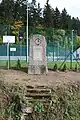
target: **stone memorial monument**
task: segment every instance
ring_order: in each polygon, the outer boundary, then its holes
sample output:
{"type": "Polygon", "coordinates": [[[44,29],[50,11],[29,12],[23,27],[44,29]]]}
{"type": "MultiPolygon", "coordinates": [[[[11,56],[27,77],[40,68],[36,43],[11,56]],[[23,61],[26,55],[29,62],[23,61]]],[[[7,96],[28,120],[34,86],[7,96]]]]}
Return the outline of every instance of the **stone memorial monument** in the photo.
{"type": "Polygon", "coordinates": [[[28,70],[28,74],[43,74],[48,72],[47,66],[46,53],[46,41],[44,36],[37,34],[35,35],[33,35],[30,40],[30,44],[29,59],[28,70]]]}

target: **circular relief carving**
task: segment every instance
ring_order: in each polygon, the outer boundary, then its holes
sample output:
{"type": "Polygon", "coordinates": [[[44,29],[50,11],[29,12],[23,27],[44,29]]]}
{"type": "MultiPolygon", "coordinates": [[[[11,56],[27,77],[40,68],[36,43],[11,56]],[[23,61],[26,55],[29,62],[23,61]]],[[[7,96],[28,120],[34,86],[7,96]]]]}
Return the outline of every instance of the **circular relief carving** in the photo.
{"type": "Polygon", "coordinates": [[[36,44],[39,45],[40,45],[41,41],[38,37],[35,41],[36,44]]]}

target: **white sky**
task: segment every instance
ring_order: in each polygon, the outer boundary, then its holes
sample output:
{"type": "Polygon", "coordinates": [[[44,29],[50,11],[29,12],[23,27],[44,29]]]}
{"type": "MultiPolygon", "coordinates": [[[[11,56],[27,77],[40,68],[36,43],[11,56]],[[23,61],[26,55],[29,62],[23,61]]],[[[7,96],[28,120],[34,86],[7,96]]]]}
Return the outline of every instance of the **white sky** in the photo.
{"type": "MultiPolygon", "coordinates": [[[[64,10],[64,6],[65,7],[69,15],[72,15],[70,16],[77,18],[75,17],[79,17],[80,20],[80,0],[49,0],[49,4],[53,7],[52,8],[56,9],[54,8],[58,7],[58,8],[61,12],[63,8],[64,10]]],[[[46,3],[46,0],[37,0],[35,1],[40,2],[42,9],[46,3]]],[[[33,0],[27,0],[31,2],[33,0]]]]}

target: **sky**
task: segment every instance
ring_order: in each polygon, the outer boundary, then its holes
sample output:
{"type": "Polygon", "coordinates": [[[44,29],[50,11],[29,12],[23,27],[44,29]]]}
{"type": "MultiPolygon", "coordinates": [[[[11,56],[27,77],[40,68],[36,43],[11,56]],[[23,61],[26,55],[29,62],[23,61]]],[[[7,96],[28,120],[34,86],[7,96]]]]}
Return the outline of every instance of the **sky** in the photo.
{"type": "MultiPolygon", "coordinates": [[[[80,20],[80,0],[49,0],[49,3],[52,7],[53,8],[55,9],[57,6],[59,10],[62,11],[62,9],[66,8],[68,14],[71,15],[71,16],[76,18],[77,16],[80,20]]],[[[46,0],[37,0],[35,1],[40,2],[41,7],[43,8],[46,3],[46,0]]],[[[28,0],[30,2],[33,0],[28,0]]]]}

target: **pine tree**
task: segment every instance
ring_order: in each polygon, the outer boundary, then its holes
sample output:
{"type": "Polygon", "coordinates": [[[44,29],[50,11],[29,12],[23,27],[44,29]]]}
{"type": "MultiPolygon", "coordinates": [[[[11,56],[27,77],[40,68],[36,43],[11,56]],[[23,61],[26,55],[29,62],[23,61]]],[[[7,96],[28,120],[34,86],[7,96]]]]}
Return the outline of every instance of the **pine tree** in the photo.
{"type": "Polygon", "coordinates": [[[37,6],[36,4],[36,0],[32,0],[31,4],[30,5],[29,18],[30,22],[29,20],[30,27],[31,26],[35,28],[40,24],[41,20],[41,13],[42,15],[41,10],[43,9],[40,8],[40,4],[39,2],[37,6]]]}
{"type": "Polygon", "coordinates": [[[48,0],[47,0],[46,4],[44,8],[43,14],[44,26],[47,27],[52,27],[53,25],[53,12],[51,7],[48,2],[50,1],[48,0]]]}
{"type": "Polygon", "coordinates": [[[54,25],[55,28],[60,28],[61,26],[60,21],[61,23],[61,16],[60,12],[56,6],[54,13],[55,13],[54,16],[54,23],[55,27],[54,25]]]}
{"type": "Polygon", "coordinates": [[[61,17],[61,28],[64,29],[68,29],[68,21],[67,12],[65,8],[62,10],[61,17]]]}
{"type": "MultiPolygon", "coordinates": [[[[68,30],[71,30],[72,28],[71,16],[69,15],[67,15],[68,26],[68,30]]],[[[64,27],[64,29],[65,29],[65,28],[64,27]]]]}

